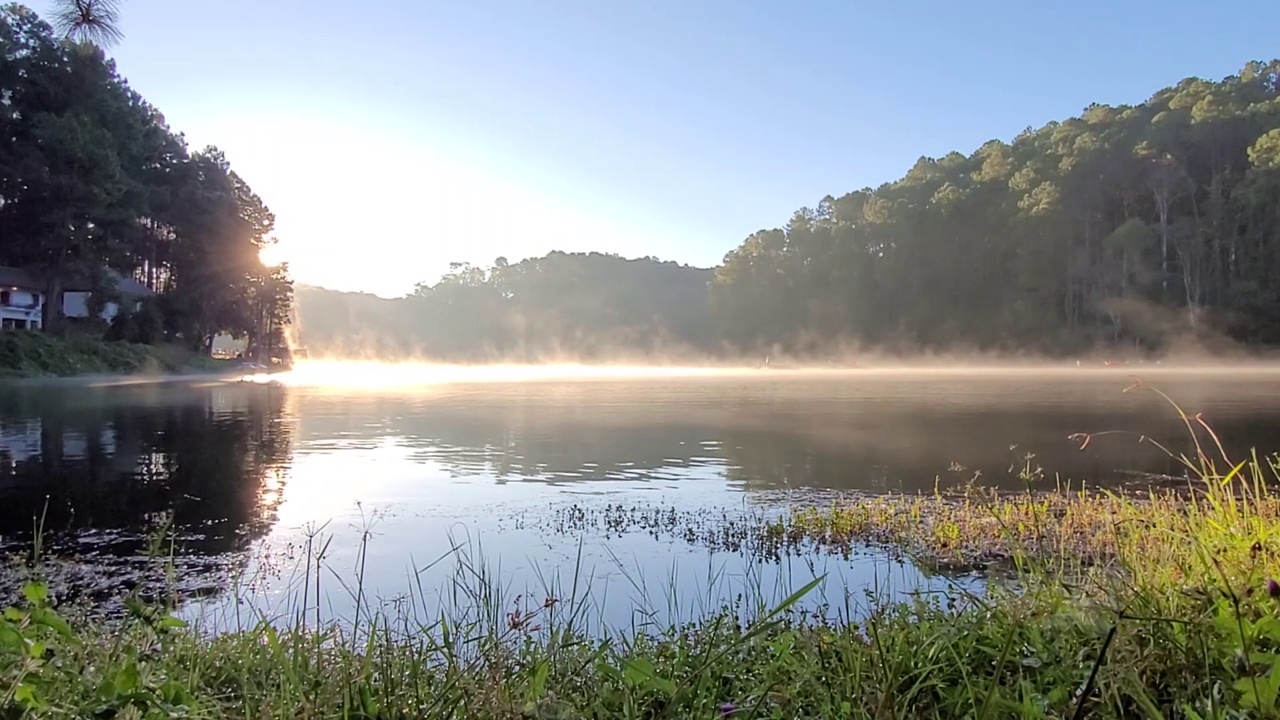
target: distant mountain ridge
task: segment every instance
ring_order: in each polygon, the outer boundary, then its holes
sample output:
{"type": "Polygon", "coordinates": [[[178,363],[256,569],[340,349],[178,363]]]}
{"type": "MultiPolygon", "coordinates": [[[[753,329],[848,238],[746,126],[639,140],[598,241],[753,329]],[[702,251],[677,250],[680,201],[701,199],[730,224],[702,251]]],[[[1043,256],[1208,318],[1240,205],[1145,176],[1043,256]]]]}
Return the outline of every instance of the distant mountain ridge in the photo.
{"type": "Polygon", "coordinates": [[[613,254],[556,252],[510,264],[502,257],[488,268],[458,263],[436,284],[421,286],[404,298],[387,299],[366,293],[341,292],[310,286],[297,286],[298,339],[312,356],[331,356],[454,361],[534,361],[572,358],[599,359],[667,352],[676,348],[704,348],[712,334],[707,290],[714,271],[651,258],[625,258],[613,254]]]}

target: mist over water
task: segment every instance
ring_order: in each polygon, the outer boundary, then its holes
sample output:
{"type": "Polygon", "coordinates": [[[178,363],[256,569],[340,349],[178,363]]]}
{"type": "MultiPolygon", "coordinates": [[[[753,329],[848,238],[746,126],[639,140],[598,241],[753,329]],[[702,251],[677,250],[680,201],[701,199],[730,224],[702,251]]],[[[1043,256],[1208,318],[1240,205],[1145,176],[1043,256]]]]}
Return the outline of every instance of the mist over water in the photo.
{"type": "MultiPolygon", "coordinates": [[[[454,563],[431,564],[455,546],[489,568],[512,594],[535,595],[580,571],[599,599],[601,621],[626,624],[639,593],[681,618],[748,578],[781,597],[818,574],[829,574],[824,598],[836,605],[870,587],[889,593],[948,586],[869,548],[849,558],[812,556],[761,564],[748,553],[688,543],[679,528],[565,527],[565,512],[604,513],[620,506],[653,513],[676,511],[703,525],[784,511],[789,506],[883,492],[925,492],[972,483],[1021,490],[1017,469],[1040,468],[1044,487],[1063,482],[1138,486],[1179,476],[1177,463],[1140,437],[1152,437],[1176,451],[1186,447],[1185,430],[1172,407],[1149,391],[1124,392],[1138,376],[1210,422],[1233,454],[1270,450],[1280,426],[1280,372],[1263,365],[1230,367],[929,366],[787,369],[603,365],[475,366],[307,361],[290,373],[260,382],[106,383],[0,386],[0,534],[14,546],[27,541],[33,516],[43,514],[59,549],[98,559],[138,553],[158,514],[172,513],[184,557],[228,560],[250,584],[251,607],[274,612],[290,607],[310,531],[331,537],[326,561],[337,577],[363,571],[368,594],[389,599],[404,595],[416,575],[426,587],[448,588],[454,563]],[[1110,431],[1081,450],[1072,433],[1110,431]]],[[[191,612],[229,611],[225,577],[192,588],[191,612]]],[[[335,581],[325,593],[325,611],[341,617],[353,607],[352,596],[335,581]]]]}
{"type": "Polygon", "coordinates": [[[1190,356],[1152,361],[1115,361],[1103,358],[1051,361],[1035,358],[964,356],[919,356],[913,359],[854,356],[813,365],[767,355],[753,361],[725,361],[705,364],[637,362],[553,362],[534,364],[495,363],[453,364],[422,361],[382,361],[374,359],[321,359],[300,361],[292,371],[271,377],[272,381],[291,386],[343,388],[370,387],[417,387],[455,383],[473,383],[682,378],[840,379],[857,380],[959,377],[987,378],[1034,377],[1049,383],[1094,378],[1174,378],[1181,381],[1221,382],[1230,377],[1263,379],[1280,376],[1280,363],[1264,359],[1216,360],[1190,356]]]}

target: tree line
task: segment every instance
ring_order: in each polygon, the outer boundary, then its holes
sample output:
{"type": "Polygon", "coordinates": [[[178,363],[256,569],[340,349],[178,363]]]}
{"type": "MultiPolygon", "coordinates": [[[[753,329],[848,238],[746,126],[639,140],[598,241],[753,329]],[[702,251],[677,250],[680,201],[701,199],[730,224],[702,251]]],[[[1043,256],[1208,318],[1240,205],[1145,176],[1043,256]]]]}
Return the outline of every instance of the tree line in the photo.
{"type": "Polygon", "coordinates": [[[196,349],[209,349],[214,336],[225,333],[265,346],[281,345],[292,311],[292,284],[285,266],[265,267],[258,253],[273,240],[274,215],[215,146],[192,152],[182,135],[170,129],[160,111],[133,90],[94,40],[119,38],[113,2],[68,2],[58,13],[61,34],[30,9],[13,3],[0,7],[0,263],[25,269],[43,282],[46,296],[44,328],[57,332],[62,322],[58,299],[69,282],[91,285],[94,310],[115,297],[113,271],[140,281],[156,294],[137,311],[125,304],[110,329],[111,336],[141,342],[174,341],[196,349]]]}
{"type": "Polygon", "coordinates": [[[1253,62],[1219,82],[1189,78],[1137,105],[1090,105],[1080,116],[1025,131],[1010,142],[991,140],[972,153],[921,159],[899,180],[824,200],[796,212],[783,227],[754,232],[712,270],[592,253],[557,253],[512,264],[501,258],[489,267],[458,264],[443,279],[397,301],[309,290],[303,296],[301,336],[313,350],[462,360],[657,355],[672,349],[708,355],[761,357],[769,353],[814,357],[853,347],[905,353],[957,350],[1067,354],[1098,348],[1161,352],[1197,338],[1202,346],[1224,339],[1254,347],[1280,341],[1280,63],[1253,62]]]}

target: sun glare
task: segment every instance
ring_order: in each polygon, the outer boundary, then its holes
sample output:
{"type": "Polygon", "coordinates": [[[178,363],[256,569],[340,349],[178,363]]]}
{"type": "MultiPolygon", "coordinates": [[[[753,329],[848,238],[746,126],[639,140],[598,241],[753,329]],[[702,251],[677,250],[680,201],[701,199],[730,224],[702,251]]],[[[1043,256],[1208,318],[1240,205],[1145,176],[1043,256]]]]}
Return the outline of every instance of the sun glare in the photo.
{"type": "Polygon", "coordinates": [[[272,243],[261,248],[259,252],[259,259],[265,267],[273,268],[278,266],[287,260],[285,256],[285,251],[279,243],[272,243]]]}
{"type": "Polygon", "coordinates": [[[435,281],[454,261],[487,264],[502,255],[513,262],[559,249],[565,252],[599,250],[601,238],[609,238],[609,250],[633,254],[652,247],[652,232],[637,225],[648,215],[621,218],[616,208],[605,211],[594,190],[550,177],[550,169],[534,172],[515,162],[489,156],[465,137],[423,135],[415,126],[385,125],[360,115],[322,120],[285,113],[250,117],[229,117],[207,132],[233,151],[236,163],[271,202],[280,241],[263,248],[259,256],[267,267],[288,261],[291,276],[299,283],[393,297],[411,292],[416,283],[435,281]],[[336,175],[365,180],[340,186],[329,181],[336,175]],[[332,138],[348,139],[335,147],[332,138]]]}

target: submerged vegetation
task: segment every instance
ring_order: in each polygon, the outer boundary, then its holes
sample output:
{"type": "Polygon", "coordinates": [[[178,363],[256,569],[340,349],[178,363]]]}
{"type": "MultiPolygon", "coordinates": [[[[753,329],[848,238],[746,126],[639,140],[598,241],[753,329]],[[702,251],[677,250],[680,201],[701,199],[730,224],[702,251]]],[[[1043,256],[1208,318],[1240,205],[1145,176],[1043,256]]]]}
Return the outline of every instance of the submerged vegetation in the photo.
{"type": "MultiPolygon", "coordinates": [[[[405,718],[438,717],[521,718],[847,717],[852,718],[1214,718],[1277,717],[1280,707],[1280,507],[1277,464],[1263,457],[1229,458],[1200,418],[1182,416],[1199,449],[1182,459],[1192,477],[1188,487],[1143,495],[1036,491],[1031,481],[1025,494],[866,500],[757,519],[751,538],[838,547],[873,539],[926,559],[1004,558],[1007,570],[978,593],[965,589],[903,601],[848,595],[841,601],[809,602],[822,580],[817,578],[780,603],[768,604],[761,586],[747,579],[735,601],[685,626],[618,629],[591,626],[589,594],[574,583],[548,586],[545,595],[512,597],[485,567],[457,554],[454,581],[437,595],[412,583],[409,594],[388,605],[367,596],[358,576],[348,585],[358,612],[341,623],[320,617],[321,584],[332,582],[323,537],[306,545],[296,603],[281,616],[242,618],[229,626],[189,625],[171,614],[173,601],[136,591],[125,599],[126,618],[104,619],[57,607],[35,564],[21,601],[0,620],[0,699],[7,714],[48,717],[405,718]]],[[[600,520],[612,531],[626,531],[628,521],[652,531],[679,527],[678,513],[609,511],[600,520]]]]}
{"type": "MultiPolygon", "coordinates": [[[[1179,529],[1189,514],[1203,513],[1202,499],[1183,489],[1160,489],[1134,495],[1105,491],[1068,491],[1005,493],[975,487],[956,494],[908,495],[873,495],[837,501],[827,506],[806,503],[770,517],[618,505],[596,511],[578,507],[559,510],[547,524],[554,533],[574,534],[590,528],[616,534],[639,531],[661,538],[677,539],[715,551],[742,552],[774,560],[784,555],[879,553],[901,554],[919,566],[946,573],[977,571],[1004,573],[1021,563],[1057,563],[1064,556],[1087,568],[1123,561],[1121,551],[1162,554],[1169,534],[1179,529]]],[[[1280,525],[1280,498],[1266,493],[1250,499],[1250,507],[1260,520],[1280,525]]]]}

